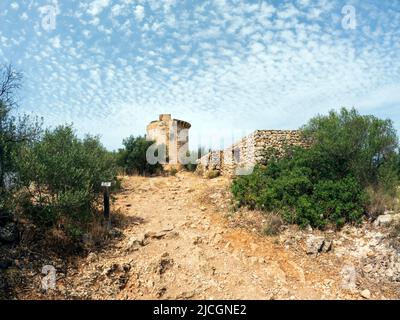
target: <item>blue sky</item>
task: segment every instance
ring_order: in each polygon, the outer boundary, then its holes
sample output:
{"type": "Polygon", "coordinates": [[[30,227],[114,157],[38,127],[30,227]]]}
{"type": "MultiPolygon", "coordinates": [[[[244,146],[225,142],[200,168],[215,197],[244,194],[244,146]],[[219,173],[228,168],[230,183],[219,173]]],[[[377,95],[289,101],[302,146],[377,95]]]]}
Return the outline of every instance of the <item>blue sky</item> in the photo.
{"type": "Polygon", "coordinates": [[[255,129],[295,129],[304,123],[313,115],[343,106],[356,107],[362,112],[393,119],[396,129],[400,128],[400,1],[379,0],[375,1],[336,1],[320,0],[272,1],[216,0],[212,1],[176,0],[93,0],[89,1],[35,0],[16,1],[0,0],[0,63],[11,63],[24,73],[23,88],[20,92],[20,111],[43,116],[47,126],[73,122],[79,134],[88,133],[99,134],[106,147],[113,149],[120,147],[122,139],[131,134],[144,134],[147,123],[157,118],[159,113],[171,113],[174,117],[192,122],[190,137],[192,149],[197,144],[220,144],[223,138],[226,144],[255,129]],[[355,9],[355,25],[346,24],[346,12],[341,12],[346,4],[355,9]],[[54,12],[54,24],[45,24],[54,12]]]}

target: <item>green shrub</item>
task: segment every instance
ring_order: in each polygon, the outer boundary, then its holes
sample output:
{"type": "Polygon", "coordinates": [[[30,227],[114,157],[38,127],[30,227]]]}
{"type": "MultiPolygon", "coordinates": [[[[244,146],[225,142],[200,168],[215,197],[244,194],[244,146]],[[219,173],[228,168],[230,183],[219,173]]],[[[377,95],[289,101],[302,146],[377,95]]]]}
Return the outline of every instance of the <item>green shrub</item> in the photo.
{"type": "Polygon", "coordinates": [[[46,225],[50,226],[60,221],[71,224],[70,228],[74,229],[76,225],[89,221],[98,208],[101,189],[101,182],[106,181],[116,182],[116,165],[113,156],[103,148],[97,137],[86,136],[83,140],[77,138],[70,126],[61,126],[53,130],[46,130],[42,139],[24,148],[19,161],[19,173],[22,184],[31,196],[31,201],[25,204],[25,209],[32,217],[46,225]]]}
{"type": "Polygon", "coordinates": [[[195,172],[197,168],[197,164],[189,163],[184,165],[185,170],[189,171],[190,172],[195,172]]]}
{"type": "Polygon", "coordinates": [[[329,224],[334,224],[338,227],[342,226],[347,222],[359,222],[364,212],[363,206],[366,196],[362,188],[354,178],[350,177],[345,178],[337,181],[329,180],[321,181],[316,184],[311,195],[304,195],[300,197],[295,205],[296,209],[293,222],[302,226],[306,226],[309,224],[312,226],[322,228],[329,224]]]}
{"type": "Polygon", "coordinates": [[[333,224],[339,227],[348,222],[357,223],[366,211],[371,200],[371,193],[367,193],[366,189],[379,190],[389,197],[394,197],[398,181],[397,154],[397,137],[390,121],[377,119],[372,116],[361,116],[354,110],[343,109],[340,113],[331,112],[327,117],[319,116],[311,120],[303,129],[304,136],[313,141],[312,147],[305,149],[296,147],[288,149],[284,158],[270,157],[266,166],[256,166],[252,174],[235,178],[231,187],[235,202],[240,206],[247,206],[252,209],[259,209],[269,212],[280,212],[285,221],[303,226],[309,225],[320,228],[333,224]]]}
{"type": "Polygon", "coordinates": [[[363,186],[383,186],[391,192],[398,181],[397,169],[398,150],[398,139],[391,120],[382,120],[370,115],[361,115],[354,109],[348,110],[344,108],[339,112],[332,111],[326,116],[318,116],[313,118],[302,129],[305,136],[310,138],[314,141],[313,152],[320,155],[321,159],[315,158],[315,165],[323,165],[322,169],[315,166],[315,171],[321,177],[341,178],[348,175],[354,176],[363,186]],[[391,177],[396,177],[394,182],[391,177]]]}
{"type": "Polygon", "coordinates": [[[41,131],[41,123],[36,119],[32,119],[25,115],[19,117],[16,115],[17,105],[17,90],[21,87],[22,74],[18,72],[10,65],[1,65],[0,68],[0,224],[4,221],[10,220],[15,212],[14,195],[17,190],[17,173],[18,155],[22,147],[27,143],[34,141],[38,136],[41,131]]]}
{"type": "Polygon", "coordinates": [[[12,204],[13,198],[11,193],[2,191],[4,192],[0,192],[0,226],[5,222],[11,219],[12,219],[13,212],[13,208],[12,204]]]}
{"type": "Polygon", "coordinates": [[[131,136],[123,140],[123,144],[125,148],[119,150],[118,160],[118,164],[125,170],[127,174],[134,174],[147,175],[156,173],[162,170],[161,164],[159,163],[153,165],[149,164],[146,158],[146,153],[149,147],[154,144],[154,141],[149,141],[144,137],[139,136],[137,137],[131,136]]]}
{"type": "Polygon", "coordinates": [[[282,173],[279,177],[273,177],[271,170],[268,168],[256,167],[253,174],[235,179],[232,184],[232,191],[234,198],[238,201],[241,206],[245,205],[253,209],[258,209],[270,212],[280,212],[286,222],[298,224],[304,227],[308,225],[316,227],[322,228],[330,224],[334,224],[340,226],[347,222],[358,222],[364,212],[363,207],[365,199],[365,194],[362,188],[354,178],[348,177],[341,180],[323,180],[313,184],[312,177],[308,176],[300,170],[295,170],[291,172],[282,173]]]}

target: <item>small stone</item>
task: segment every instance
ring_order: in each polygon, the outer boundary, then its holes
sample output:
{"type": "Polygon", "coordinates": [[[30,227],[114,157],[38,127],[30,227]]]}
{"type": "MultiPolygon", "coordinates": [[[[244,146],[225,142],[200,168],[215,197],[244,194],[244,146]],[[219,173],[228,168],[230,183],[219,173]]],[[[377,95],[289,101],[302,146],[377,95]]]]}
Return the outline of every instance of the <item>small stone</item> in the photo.
{"type": "Polygon", "coordinates": [[[393,277],[394,273],[392,269],[388,268],[390,269],[387,269],[385,273],[386,277],[390,278],[393,277]]]}
{"type": "Polygon", "coordinates": [[[360,293],[362,297],[366,299],[370,299],[371,295],[370,291],[367,289],[364,290],[360,292],[360,293]]]}
{"type": "Polygon", "coordinates": [[[156,232],[148,231],[150,232],[146,232],[144,236],[146,240],[148,238],[156,239],[160,239],[164,237],[169,232],[165,231],[162,231],[156,232]]]}
{"type": "Polygon", "coordinates": [[[120,230],[116,228],[112,228],[109,232],[110,237],[113,238],[119,238],[123,236],[123,232],[120,230]]]}
{"type": "Polygon", "coordinates": [[[376,220],[374,221],[374,225],[377,226],[388,226],[392,223],[393,219],[393,215],[391,214],[386,214],[378,216],[376,220]]]}
{"type": "Polygon", "coordinates": [[[87,262],[92,263],[96,261],[97,261],[98,257],[97,257],[96,253],[93,252],[91,253],[87,256],[87,262]]]}
{"type": "Polygon", "coordinates": [[[122,267],[124,272],[129,272],[131,269],[131,264],[129,263],[124,263],[122,267]]]}
{"type": "Polygon", "coordinates": [[[163,238],[166,239],[174,239],[179,237],[179,232],[175,231],[174,231],[167,233],[167,235],[163,238]]]}
{"type": "Polygon", "coordinates": [[[112,263],[112,264],[108,266],[105,270],[105,274],[108,276],[110,276],[119,269],[119,264],[115,263],[112,263]]]}
{"type": "Polygon", "coordinates": [[[225,246],[225,250],[226,249],[232,248],[232,246],[231,242],[227,242],[225,246]]]}
{"type": "Polygon", "coordinates": [[[195,245],[201,244],[203,241],[202,237],[198,236],[196,236],[193,240],[192,244],[193,243],[195,245]]]}
{"type": "Polygon", "coordinates": [[[134,250],[138,250],[139,247],[144,246],[149,243],[148,242],[148,241],[145,236],[146,235],[140,234],[136,236],[132,236],[129,240],[127,245],[126,248],[127,251],[134,250]]]}
{"type": "Polygon", "coordinates": [[[371,264],[367,264],[369,265],[365,265],[363,268],[363,271],[367,273],[369,273],[373,270],[373,266],[371,264]]]}
{"type": "Polygon", "coordinates": [[[183,292],[176,296],[175,299],[176,300],[183,300],[181,299],[185,300],[189,299],[195,296],[197,292],[195,291],[197,290],[192,290],[194,291],[183,292]]]}
{"type": "Polygon", "coordinates": [[[258,248],[260,246],[256,245],[258,244],[250,243],[250,247],[252,252],[255,252],[258,248]]]}
{"type": "Polygon", "coordinates": [[[174,265],[174,260],[168,256],[170,255],[166,252],[162,254],[160,259],[159,259],[153,263],[153,268],[154,272],[160,275],[164,274],[164,273],[174,265]]]}
{"type": "Polygon", "coordinates": [[[213,239],[212,242],[213,245],[215,245],[221,242],[223,238],[221,235],[222,234],[216,234],[213,239]]]}
{"type": "Polygon", "coordinates": [[[331,250],[332,249],[333,241],[329,240],[325,240],[321,249],[322,250],[320,251],[325,253],[331,250]]]}
{"type": "Polygon", "coordinates": [[[309,254],[317,254],[321,251],[325,241],[323,237],[313,236],[315,235],[310,235],[306,241],[306,253],[309,254]]]}
{"type": "Polygon", "coordinates": [[[157,298],[161,298],[165,293],[167,290],[168,289],[164,286],[162,286],[156,289],[156,294],[157,298]]]}

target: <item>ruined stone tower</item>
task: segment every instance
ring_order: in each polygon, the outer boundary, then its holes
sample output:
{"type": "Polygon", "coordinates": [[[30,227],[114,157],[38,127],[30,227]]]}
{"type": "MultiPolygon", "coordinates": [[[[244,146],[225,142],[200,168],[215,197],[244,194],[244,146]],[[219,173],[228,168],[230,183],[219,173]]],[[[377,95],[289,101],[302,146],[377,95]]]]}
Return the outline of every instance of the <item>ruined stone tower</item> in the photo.
{"type": "Polygon", "coordinates": [[[168,161],[169,163],[174,165],[179,163],[179,152],[185,154],[188,150],[188,144],[189,140],[188,131],[192,125],[188,122],[176,119],[172,119],[171,114],[159,114],[159,120],[152,121],[147,127],[147,140],[155,140],[157,144],[164,144],[166,145],[168,161]]]}

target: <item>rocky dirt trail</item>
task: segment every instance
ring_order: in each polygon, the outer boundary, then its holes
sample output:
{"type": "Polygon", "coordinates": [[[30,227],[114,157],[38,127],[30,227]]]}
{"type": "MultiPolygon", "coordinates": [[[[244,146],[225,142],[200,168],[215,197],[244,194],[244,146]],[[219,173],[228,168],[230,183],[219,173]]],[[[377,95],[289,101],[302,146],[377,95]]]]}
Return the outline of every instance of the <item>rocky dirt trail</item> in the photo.
{"type": "Polygon", "coordinates": [[[134,261],[137,277],[129,282],[126,289],[120,292],[118,298],[160,298],[227,299],[267,299],[275,297],[295,297],[300,298],[327,297],[330,293],[314,288],[306,271],[284,251],[272,243],[243,230],[236,230],[229,227],[221,214],[209,200],[219,197],[229,183],[222,178],[208,180],[189,174],[178,174],[178,177],[144,179],[138,178],[129,178],[126,182],[129,190],[117,203],[128,208],[128,215],[144,221],[130,230],[125,242],[120,248],[125,251],[134,250],[126,256],[134,261]]]}
{"type": "MultiPolygon", "coordinates": [[[[289,229],[282,235],[270,237],[264,236],[253,230],[239,226],[229,209],[229,181],[224,178],[204,179],[190,173],[182,172],[175,176],[147,178],[141,177],[123,177],[123,191],[116,196],[113,211],[120,211],[124,217],[125,227],[111,231],[116,235],[108,246],[82,260],[62,278],[57,280],[56,298],[79,299],[363,299],[359,290],[343,288],[343,269],[349,261],[346,257],[335,254],[334,250],[318,255],[307,255],[304,249],[304,241],[297,241],[300,236],[289,229]]],[[[374,298],[395,297],[396,293],[374,289],[374,298]]]]}

